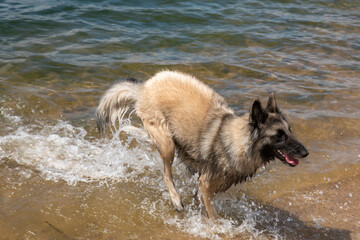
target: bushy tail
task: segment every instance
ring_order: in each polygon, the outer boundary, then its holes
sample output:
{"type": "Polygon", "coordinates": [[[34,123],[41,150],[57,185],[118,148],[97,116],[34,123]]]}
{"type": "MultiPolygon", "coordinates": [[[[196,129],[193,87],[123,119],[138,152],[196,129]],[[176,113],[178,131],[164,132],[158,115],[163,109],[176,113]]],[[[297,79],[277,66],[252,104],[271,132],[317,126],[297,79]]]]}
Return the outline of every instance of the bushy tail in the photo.
{"type": "MultiPolygon", "coordinates": [[[[99,105],[96,110],[97,126],[99,130],[100,134],[105,132],[106,126],[108,123],[115,124],[116,120],[121,121],[128,110],[131,106],[135,104],[138,98],[138,95],[142,85],[138,83],[126,81],[126,82],[117,83],[107,90],[101,99],[99,105]]],[[[132,79],[129,80],[132,81],[132,79]]]]}

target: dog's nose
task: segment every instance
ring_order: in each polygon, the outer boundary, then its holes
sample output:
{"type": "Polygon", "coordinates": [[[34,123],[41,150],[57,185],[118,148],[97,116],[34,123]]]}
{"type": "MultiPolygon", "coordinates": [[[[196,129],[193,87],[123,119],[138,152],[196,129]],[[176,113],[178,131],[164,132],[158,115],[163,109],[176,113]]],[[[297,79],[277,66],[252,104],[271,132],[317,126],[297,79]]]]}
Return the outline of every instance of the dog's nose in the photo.
{"type": "Polygon", "coordinates": [[[308,156],[309,154],[308,150],[305,148],[303,148],[302,151],[302,157],[304,158],[308,156]]]}

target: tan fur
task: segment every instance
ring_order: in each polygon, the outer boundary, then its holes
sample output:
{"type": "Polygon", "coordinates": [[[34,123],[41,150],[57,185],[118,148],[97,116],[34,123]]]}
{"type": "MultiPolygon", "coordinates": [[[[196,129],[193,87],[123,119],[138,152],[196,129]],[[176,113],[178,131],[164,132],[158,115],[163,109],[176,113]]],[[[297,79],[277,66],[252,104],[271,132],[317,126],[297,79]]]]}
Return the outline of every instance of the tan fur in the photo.
{"type": "Polygon", "coordinates": [[[108,90],[105,93],[101,99],[98,107],[96,111],[98,127],[100,131],[105,131],[105,122],[110,122],[114,124],[117,120],[122,120],[124,115],[128,110],[131,104],[135,104],[137,99],[137,95],[141,85],[131,83],[127,82],[122,82],[124,83],[119,83],[114,85],[108,90]]]}
{"type": "Polygon", "coordinates": [[[176,149],[181,161],[195,171],[200,173],[199,184],[202,194],[202,198],[209,217],[213,219],[217,217],[213,199],[216,193],[227,190],[231,185],[245,180],[253,175],[264,163],[258,153],[254,153],[253,144],[255,135],[251,133],[249,122],[249,113],[241,117],[235,115],[233,110],[228,106],[224,99],[210,88],[192,76],[172,71],[162,71],[141,85],[128,82],[116,84],[107,91],[101,101],[97,110],[98,123],[101,127],[107,122],[114,123],[134,102],[136,112],[143,122],[145,130],[149,133],[164,162],[164,180],[170,194],[171,201],[175,208],[180,211],[183,207],[180,196],[176,190],[172,180],[171,167],[176,149]]]}
{"type": "Polygon", "coordinates": [[[214,98],[220,97],[208,87],[189,75],[181,74],[176,72],[164,71],[157,74],[145,83],[140,93],[138,102],[136,104],[136,111],[143,121],[147,121],[151,123],[157,121],[162,124],[171,125],[171,131],[178,137],[180,141],[186,141],[198,144],[198,135],[204,125],[209,110],[214,102],[214,98]]]}

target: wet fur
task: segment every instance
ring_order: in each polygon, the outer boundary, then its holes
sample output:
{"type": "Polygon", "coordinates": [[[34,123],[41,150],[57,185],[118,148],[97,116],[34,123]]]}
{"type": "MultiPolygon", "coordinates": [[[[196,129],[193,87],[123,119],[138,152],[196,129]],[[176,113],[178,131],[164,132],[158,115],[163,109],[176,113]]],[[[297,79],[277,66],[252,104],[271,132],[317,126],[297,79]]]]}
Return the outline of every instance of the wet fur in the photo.
{"type": "Polygon", "coordinates": [[[179,159],[193,171],[199,173],[199,186],[202,193],[202,198],[209,217],[213,219],[217,217],[213,199],[216,193],[226,190],[234,184],[240,183],[253,176],[258,168],[275,158],[274,150],[278,149],[295,157],[303,157],[308,154],[303,145],[294,138],[286,120],[278,109],[274,94],[270,95],[267,107],[263,108],[260,101],[256,99],[252,105],[248,114],[237,116],[223,98],[206,85],[190,75],[171,71],[162,71],[143,83],[128,81],[116,84],[107,91],[102,98],[96,112],[99,131],[104,131],[107,123],[113,123],[117,120],[122,118],[125,112],[134,104],[136,114],[141,118],[145,130],[149,135],[159,151],[164,163],[164,180],[170,194],[170,199],[176,210],[182,211],[183,207],[180,196],[176,190],[172,180],[171,167],[175,152],[177,151],[179,159]]]}

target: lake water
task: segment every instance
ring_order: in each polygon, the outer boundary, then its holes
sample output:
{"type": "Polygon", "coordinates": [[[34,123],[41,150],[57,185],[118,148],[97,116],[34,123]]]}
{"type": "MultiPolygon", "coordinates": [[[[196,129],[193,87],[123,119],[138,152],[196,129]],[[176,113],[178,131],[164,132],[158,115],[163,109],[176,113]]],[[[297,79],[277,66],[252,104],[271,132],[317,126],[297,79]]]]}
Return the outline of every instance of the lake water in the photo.
{"type": "MultiPolygon", "coordinates": [[[[360,239],[360,2],[356,0],[325,0],[309,1],[291,0],[197,1],[65,1],[6,1],[0,1],[0,239],[360,239]],[[223,95],[237,113],[242,114],[248,110],[253,99],[257,97],[265,101],[271,91],[276,92],[278,104],[289,118],[294,133],[308,148],[311,154],[294,169],[276,161],[259,171],[256,177],[217,196],[216,203],[221,219],[217,222],[207,221],[202,204],[193,196],[196,190],[196,176],[186,176],[185,167],[178,163],[174,163],[175,183],[184,199],[185,211],[180,213],[173,210],[162,177],[161,158],[151,145],[139,144],[134,136],[122,132],[102,138],[98,137],[94,113],[100,97],[113,83],[131,77],[146,80],[161,69],[179,70],[194,75],[223,95]]],[[[124,125],[140,126],[140,120],[134,117],[124,125]]]]}

